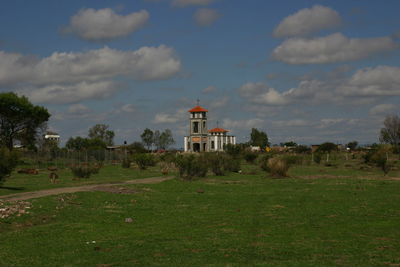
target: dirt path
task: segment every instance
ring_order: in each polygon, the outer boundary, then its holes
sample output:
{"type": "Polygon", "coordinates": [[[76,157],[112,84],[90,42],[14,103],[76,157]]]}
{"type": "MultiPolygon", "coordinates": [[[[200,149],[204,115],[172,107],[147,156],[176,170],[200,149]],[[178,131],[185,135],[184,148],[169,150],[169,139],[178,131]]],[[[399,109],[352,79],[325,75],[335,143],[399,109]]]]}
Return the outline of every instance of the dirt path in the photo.
{"type": "Polygon", "coordinates": [[[156,177],[140,179],[124,181],[125,182],[119,182],[102,184],[82,185],[84,186],[69,187],[49,189],[37,191],[28,192],[12,194],[3,196],[0,196],[0,200],[11,201],[16,201],[25,200],[47,196],[60,194],[67,193],[71,193],[87,191],[96,191],[97,188],[101,187],[103,188],[109,186],[115,186],[131,184],[150,184],[159,183],[164,181],[173,179],[175,177],[169,176],[167,177],[156,177]]]}

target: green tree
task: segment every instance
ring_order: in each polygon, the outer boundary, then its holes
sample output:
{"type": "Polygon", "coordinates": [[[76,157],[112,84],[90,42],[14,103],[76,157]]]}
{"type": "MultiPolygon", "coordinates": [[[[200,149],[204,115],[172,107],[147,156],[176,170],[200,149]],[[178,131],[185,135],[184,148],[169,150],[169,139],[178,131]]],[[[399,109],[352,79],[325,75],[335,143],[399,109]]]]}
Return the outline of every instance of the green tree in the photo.
{"type": "Polygon", "coordinates": [[[160,138],[159,144],[160,148],[165,150],[169,148],[171,145],[175,143],[171,130],[167,129],[165,131],[160,134],[160,138]]]}
{"type": "Polygon", "coordinates": [[[290,147],[296,147],[298,144],[293,141],[288,141],[290,142],[281,143],[281,146],[290,147]]]}
{"type": "Polygon", "coordinates": [[[148,150],[150,150],[154,142],[154,135],[153,131],[147,128],[146,128],[142,134],[141,133],[141,138],[144,145],[146,145],[148,150]]]}
{"type": "Polygon", "coordinates": [[[77,151],[88,150],[102,150],[106,148],[107,144],[102,140],[97,138],[91,139],[87,138],[83,138],[78,136],[79,137],[73,138],[74,137],[69,138],[67,142],[66,143],[66,148],[69,149],[77,151]]]}
{"type": "Polygon", "coordinates": [[[5,147],[0,147],[0,185],[3,183],[5,178],[10,175],[13,170],[16,166],[18,161],[18,156],[16,152],[14,151],[10,151],[5,147]]]}
{"type": "Polygon", "coordinates": [[[338,149],[337,145],[333,143],[329,142],[326,142],[322,144],[318,147],[317,152],[322,152],[331,153],[329,152],[334,151],[338,149]]]}
{"type": "Polygon", "coordinates": [[[357,148],[358,144],[358,142],[356,141],[351,141],[353,142],[349,142],[347,145],[348,148],[353,151],[354,150],[357,148]]]}
{"type": "Polygon", "coordinates": [[[43,124],[47,122],[50,117],[50,115],[46,108],[34,105],[24,96],[19,97],[17,94],[11,92],[7,93],[0,93],[0,144],[7,147],[11,151],[16,140],[23,141],[26,146],[34,146],[37,131],[43,124]]]}
{"type": "Polygon", "coordinates": [[[400,144],[400,120],[399,116],[395,115],[387,115],[384,121],[384,127],[381,129],[380,134],[380,138],[379,138],[382,143],[387,143],[392,145],[395,153],[399,153],[400,156],[400,152],[399,148],[400,144]]]}
{"type": "Polygon", "coordinates": [[[98,139],[104,142],[106,145],[111,146],[113,145],[113,139],[115,135],[114,131],[108,130],[109,126],[104,124],[97,124],[90,128],[89,130],[88,137],[91,139],[98,139]]]}
{"type": "Polygon", "coordinates": [[[267,134],[266,133],[255,128],[252,128],[250,136],[250,145],[254,146],[258,146],[262,148],[268,147],[270,143],[269,143],[267,134]]]}

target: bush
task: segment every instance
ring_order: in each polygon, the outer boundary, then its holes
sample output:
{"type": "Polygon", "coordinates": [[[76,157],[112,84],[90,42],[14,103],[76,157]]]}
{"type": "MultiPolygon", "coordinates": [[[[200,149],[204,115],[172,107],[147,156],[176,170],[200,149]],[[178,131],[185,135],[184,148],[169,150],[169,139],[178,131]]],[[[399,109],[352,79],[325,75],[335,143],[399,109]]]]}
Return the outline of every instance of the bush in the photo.
{"type": "Polygon", "coordinates": [[[71,166],[70,168],[75,178],[91,178],[89,177],[93,174],[98,174],[101,167],[102,167],[101,164],[94,164],[87,163],[83,163],[79,164],[76,164],[71,166]]]}
{"type": "Polygon", "coordinates": [[[290,165],[301,165],[303,161],[303,157],[302,156],[294,155],[286,155],[282,158],[290,165]]]}
{"type": "Polygon", "coordinates": [[[254,152],[248,151],[247,150],[244,154],[244,158],[246,161],[246,162],[250,163],[254,163],[258,156],[258,154],[254,152]]]}
{"type": "Polygon", "coordinates": [[[179,176],[184,179],[189,180],[190,180],[194,177],[205,177],[207,173],[208,169],[208,166],[206,158],[202,155],[196,155],[190,154],[192,155],[178,155],[175,159],[175,164],[177,167],[179,171],[179,176]]]}
{"type": "Polygon", "coordinates": [[[371,163],[375,165],[381,169],[384,173],[384,175],[387,175],[390,170],[392,169],[392,165],[388,163],[387,156],[388,151],[382,148],[380,149],[373,151],[369,151],[365,156],[364,160],[365,160],[369,163],[371,163]]]}
{"type": "Polygon", "coordinates": [[[151,166],[155,166],[156,164],[157,163],[155,158],[154,155],[147,153],[138,153],[140,154],[135,154],[133,157],[133,161],[138,165],[139,169],[144,170],[151,166]]]}
{"type": "Polygon", "coordinates": [[[207,156],[207,162],[211,170],[214,174],[218,176],[222,176],[225,175],[225,167],[227,159],[226,155],[221,153],[217,153],[208,153],[207,156]]]}
{"type": "Polygon", "coordinates": [[[267,153],[265,154],[260,157],[259,158],[258,163],[259,161],[259,167],[260,165],[261,169],[267,172],[271,171],[270,170],[268,164],[268,160],[273,157],[273,154],[271,153],[267,153]]]}
{"type": "Polygon", "coordinates": [[[234,158],[239,158],[242,151],[243,151],[243,147],[241,145],[237,144],[226,144],[228,145],[224,145],[224,150],[226,153],[234,158]]]}
{"type": "Polygon", "coordinates": [[[314,153],[313,155],[313,159],[315,163],[320,164],[322,158],[322,154],[320,153],[314,153]]]}
{"type": "Polygon", "coordinates": [[[130,168],[131,162],[132,161],[128,158],[126,158],[122,160],[122,165],[121,163],[122,168],[130,168]]]}
{"type": "Polygon", "coordinates": [[[164,153],[163,153],[159,155],[159,159],[161,162],[165,162],[169,163],[174,162],[176,155],[176,153],[166,152],[164,153]]]}
{"type": "Polygon", "coordinates": [[[268,165],[269,171],[272,176],[279,177],[285,177],[287,176],[287,172],[289,169],[290,165],[282,158],[270,158],[268,161],[268,165]]]}
{"type": "Polygon", "coordinates": [[[224,162],[224,168],[226,171],[233,172],[239,172],[241,169],[241,161],[240,159],[230,158],[224,162]]]}
{"type": "Polygon", "coordinates": [[[17,165],[18,161],[18,155],[16,152],[12,151],[11,152],[6,148],[0,148],[0,183],[1,185],[3,181],[4,183],[5,178],[9,176],[13,170],[17,165]]]}

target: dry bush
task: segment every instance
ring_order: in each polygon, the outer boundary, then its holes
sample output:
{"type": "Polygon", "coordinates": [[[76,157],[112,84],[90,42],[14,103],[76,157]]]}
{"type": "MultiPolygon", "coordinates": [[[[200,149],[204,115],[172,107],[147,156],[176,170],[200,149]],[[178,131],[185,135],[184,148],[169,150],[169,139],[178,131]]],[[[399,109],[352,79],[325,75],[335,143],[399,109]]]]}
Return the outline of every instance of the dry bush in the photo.
{"type": "Polygon", "coordinates": [[[280,158],[276,157],[278,158],[269,158],[267,166],[268,164],[269,171],[272,176],[279,177],[286,177],[290,166],[284,159],[280,158]]]}

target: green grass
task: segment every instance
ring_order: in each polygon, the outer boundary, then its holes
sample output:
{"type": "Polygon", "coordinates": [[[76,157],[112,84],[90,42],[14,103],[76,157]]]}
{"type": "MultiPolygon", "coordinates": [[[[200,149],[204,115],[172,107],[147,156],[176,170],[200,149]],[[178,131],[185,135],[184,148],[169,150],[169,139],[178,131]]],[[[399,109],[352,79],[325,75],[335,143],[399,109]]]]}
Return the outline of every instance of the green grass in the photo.
{"type": "Polygon", "coordinates": [[[100,266],[107,264],[118,266],[202,266],[206,265],[223,266],[250,266],[261,265],[284,266],[376,266],[400,264],[400,181],[376,179],[333,178],[317,179],[267,179],[263,175],[233,174],[223,177],[212,177],[192,182],[173,180],[159,184],[128,186],[137,190],[137,194],[123,195],[100,192],[86,192],[31,200],[32,205],[31,214],[0,220],[0,266],[100,266]],[[124,223],[127,217],[135,219],[133,223],[124,223]],[[197,193],[200,188],[205,193],[197,193]]]}
{"type": "Polygon", "coordinates": [[[78,186],[80,185],[115,182],[150,177],[161,176],[161,173],[158,167],[152,167],[145,171],[141,171],[137,169],[129,169],[123,168],[119,165],[106,165],[101,168],[99,173],[93,175],[87,179],[83,178],[79,180],[75,180],[70,169],[67,168],[58,170],[57,172],[59,176],[58,183],[54,184],[50,183],[49,174],[51,172],[46,169],[40,169],[38,175],[22,174],[15,172],[0,186],[0,195],[12,194],[22,192],[32,191],[62,187],[78,186]]]}

